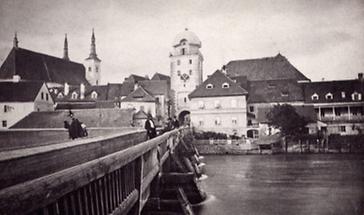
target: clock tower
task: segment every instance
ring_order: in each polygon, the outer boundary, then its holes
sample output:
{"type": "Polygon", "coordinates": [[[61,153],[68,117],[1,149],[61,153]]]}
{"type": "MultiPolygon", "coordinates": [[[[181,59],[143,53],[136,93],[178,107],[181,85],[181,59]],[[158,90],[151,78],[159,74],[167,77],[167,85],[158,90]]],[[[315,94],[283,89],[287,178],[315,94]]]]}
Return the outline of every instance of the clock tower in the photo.
{"type": "Polygon", "coordinates": [[[173,96],[174,104],[174,110],[176,114],[180,114],[183,111],[189,111],[189,103],[188,94],[195,90],[202,82],[203,73],[202,72],[203,57],[199,49],[201,48],[201,42],[194,32],[192,32],[187,29],[177,35],[172,43],[173,49],[170,55],[170,66],[171,88],[173,96]]]}

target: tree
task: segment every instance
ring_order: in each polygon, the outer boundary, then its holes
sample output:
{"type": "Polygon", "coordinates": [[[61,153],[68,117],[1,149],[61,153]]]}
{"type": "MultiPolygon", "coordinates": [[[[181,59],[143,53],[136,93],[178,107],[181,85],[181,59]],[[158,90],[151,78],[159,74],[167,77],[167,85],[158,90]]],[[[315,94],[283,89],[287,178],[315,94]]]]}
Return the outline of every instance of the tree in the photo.
{"type": "Polygon", "coordinates": [[[307,125],[308,121],[302,116],[298,114],[293,106],[288,104],[284,104],[282,105],[278,104],[273,107],[270,112],[267,113],[267,118],[269,122],[269,125],[273,126],[275,128],[279,128],[283,135],[288,136],[297,136],[304,133],[305,127],[307,125]]]}

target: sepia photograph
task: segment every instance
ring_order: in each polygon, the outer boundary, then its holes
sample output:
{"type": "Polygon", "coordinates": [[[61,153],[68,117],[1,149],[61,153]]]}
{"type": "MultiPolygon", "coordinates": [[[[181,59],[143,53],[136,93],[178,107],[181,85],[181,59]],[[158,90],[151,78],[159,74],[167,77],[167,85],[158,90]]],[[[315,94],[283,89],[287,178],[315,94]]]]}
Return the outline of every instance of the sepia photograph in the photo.
{"type": "Polygon", "coordinates": [[[0,215],[353,215],[364,215],[364,0],[73,0],[0,0],[0,215]]]}

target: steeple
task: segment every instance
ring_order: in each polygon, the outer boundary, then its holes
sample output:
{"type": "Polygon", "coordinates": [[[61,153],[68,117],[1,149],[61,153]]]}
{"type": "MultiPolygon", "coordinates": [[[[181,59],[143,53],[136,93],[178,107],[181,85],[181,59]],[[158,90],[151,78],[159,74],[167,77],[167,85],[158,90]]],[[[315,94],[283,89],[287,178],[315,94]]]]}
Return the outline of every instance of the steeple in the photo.
{"type": "Polygon", "coordinates": [[[69,60],[68,51],[68,47],[67,34],[65,34],[64,46],[63,59],[68,60],[69,60]]]}
{"type": "Polygon", "coordinates": [[[88,59],[92,59],[99,60],[97,57],[96,50],[95,37],[94,33],[94,29],[92,29],[91,45],[90,52],[88,59]]]}
{"type": "Polygon", "coordinates": [[[18,42],[19,44],[17,37],[17,33],[16,31],[14,37],[13,42],[13,46],[14,48],[18,48],[18,42]]]}

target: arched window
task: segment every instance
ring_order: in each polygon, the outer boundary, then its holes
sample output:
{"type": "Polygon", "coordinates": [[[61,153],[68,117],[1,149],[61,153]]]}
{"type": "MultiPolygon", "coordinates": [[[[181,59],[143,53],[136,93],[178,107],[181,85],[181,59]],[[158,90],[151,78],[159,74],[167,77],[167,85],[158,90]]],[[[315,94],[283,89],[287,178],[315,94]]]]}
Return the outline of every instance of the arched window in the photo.
{"type": "Polygon", "coordinates": [[[207,84],[206,87],[206,89],[212,89],[213,88],[213,84],[207,84]]]}
{"type": "Polygon", "coordinates": [[[362,100],[362,94],[355,91],[354,94],[353,92],[351,96],[353,101],[357,101],[362,100]]]}
{"type": "Polygon", "coordinates": [[[62,97],[63,99],[63,94],[61,93],[60,92],[57,96],[57,98],[61,99],[62,97]]]}
{"type": "Polygon", "coordinates": [[[226,83],[226,82],[222,84],[222,88],[229,88],[229,83],[226,83]]]}
{"type": "Polygon", "coordinates": [[[42,91],[41,96],[41,100],[45,99],[44,98],[44,93],[42,91]]]}
{"type": "Polygon", "coordinates": [[[333,98],[333,94],[331,93],[327,93],[325,96],[326,99],[328,100],[332,100],[333,98]]]}
{"type": "Polygon", "coordinates": [[[318,100],[319,98],[319,97],[315,92],[311,97],[312,100],[318,100]]]}
{"type": "Polygon", "coordinates": [[[91,94],[91,98],[93,99],[97,99],[98,95],[97,92],[93,91],[91,94]]]}
{"type": "Polygon", "coordinates": [[[74,91],[71,95],[72,100],[73,99],[77,99],[78,98],[78,94],[75,92],[74,91]]]}

